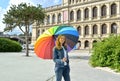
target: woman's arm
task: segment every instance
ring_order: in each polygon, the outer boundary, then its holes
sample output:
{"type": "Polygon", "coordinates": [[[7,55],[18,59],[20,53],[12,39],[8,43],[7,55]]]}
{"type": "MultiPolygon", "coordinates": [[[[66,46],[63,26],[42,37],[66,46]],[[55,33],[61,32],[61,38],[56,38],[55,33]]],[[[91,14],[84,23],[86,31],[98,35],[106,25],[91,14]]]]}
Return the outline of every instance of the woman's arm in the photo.
{"type": "Polygon", "coordinates": [[[56,48],[53,48],[53,61],[58,64],[63,64],[65,63],[61,60],[63,59],[59,59],[58,54],[56,53],[58,53],[56,48]]]}

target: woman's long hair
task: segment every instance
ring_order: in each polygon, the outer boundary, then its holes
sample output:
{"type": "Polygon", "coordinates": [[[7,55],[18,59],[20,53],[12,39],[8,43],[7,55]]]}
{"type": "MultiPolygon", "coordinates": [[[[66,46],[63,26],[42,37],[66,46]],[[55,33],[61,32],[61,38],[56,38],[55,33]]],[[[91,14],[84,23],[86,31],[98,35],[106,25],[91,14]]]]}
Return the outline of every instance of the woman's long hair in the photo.
{"type": "Polygon", "coordinates": [[[56,40],[56,48],[60,50],[62,47],[63,45],[66,49],[67,45],[66,47],[66,38],[65,39],[65,40],[62,46],[61,46],[60,42],[60,38],[63,37],[65,37],[64,35],[59,35],[56,40]]]}

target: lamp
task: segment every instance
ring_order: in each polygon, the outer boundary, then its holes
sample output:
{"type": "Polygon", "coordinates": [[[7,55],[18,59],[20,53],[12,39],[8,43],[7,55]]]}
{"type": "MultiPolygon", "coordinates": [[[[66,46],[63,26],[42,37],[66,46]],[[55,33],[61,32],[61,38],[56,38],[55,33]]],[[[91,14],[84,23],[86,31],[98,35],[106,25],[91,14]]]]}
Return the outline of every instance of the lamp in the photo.
{"type": "Polygon", "coordinates": [[[114,32],[116,35],[117,37],[117,27],[118,29],[117,25],[113,25],[113,27],[115,30],[115,32],[114,32]]]}

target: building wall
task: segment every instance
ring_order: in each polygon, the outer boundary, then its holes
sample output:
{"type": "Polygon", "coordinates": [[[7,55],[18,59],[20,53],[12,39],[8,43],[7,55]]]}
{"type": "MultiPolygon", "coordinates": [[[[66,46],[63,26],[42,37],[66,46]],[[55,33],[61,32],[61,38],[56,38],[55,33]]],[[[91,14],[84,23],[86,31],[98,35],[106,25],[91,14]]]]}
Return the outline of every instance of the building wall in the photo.
{"type": "Polygon", "coordinates": [[[32,39],[32,43],[34,43],[38,36],[44,32],[44,31],[53,26],[66,24],[67,25],[71,25],[75,27],[77,30],[78,28],[80,33],[79,40],[81,44],[80,50],[81,49],[91,49],[93,46],[93,42],[99,41],[106,37],[108,37],[111,33],[115,34],[119,34],[120,32],[120,0],[63,0],[63,1],[61,5],[52,6],[47,8],[45,8],[47,16],[46,17],[44,21],[44,24],[40,26],[37,26],[34,22],[33,26],[32,39]],[[111,15],[111,5],[112,5],[115,4],[116,6],[116,14],[111,15]],[[93,17],[93,8],[97,7],[97,17],[93,17]],[[104,16],[101,15],[102,11],[104,13],[102,9],[103,7],[104,5],[106,8],[106,15],[104,16]],[[80,10],[81,12],[81,14],[80,19],[77,19],[77,11],[80,10]],[[87,16],[90,16],[87,18],[85,18],[85,11],[89,10],[89,12],[87,16]],[[61,22],[58,22],[58,14],[61,14],[61,22]],[[96,28],[97,33],[94,34],[93,31],[95,32],[96,31],[92,28],[95,26],[97,26],[97,30],[96,28]],[[55,16],[54,23],[52,22],[53,18],[53,14],[55,16]],[[69,15],[72,13],[74,13],[73,16],[69,15]],[[104,29],[104,26],[106,26],[106,29],[104,29]],[[48,15],[49,17],[51,19],[48,19],[48,15]],[[50,21],[48,24],[48,20],[50,20],[50,21]],[[71,21],[72,16],[73,18],[71,21]],[[117,28],[114,28],[115,27],[117,28]]]}

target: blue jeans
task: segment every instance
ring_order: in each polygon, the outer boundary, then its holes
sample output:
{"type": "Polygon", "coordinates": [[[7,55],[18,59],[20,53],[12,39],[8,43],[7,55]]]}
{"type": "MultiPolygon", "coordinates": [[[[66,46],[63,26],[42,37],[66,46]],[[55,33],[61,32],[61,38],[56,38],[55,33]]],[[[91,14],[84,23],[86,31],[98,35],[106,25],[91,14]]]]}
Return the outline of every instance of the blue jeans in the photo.
{"type": "Polygon", "coordinates": [[[64,81],[70,81],[70,77],[69,72],[70,74],[70,70],[69,66],[64,66],[66,67],[55,67],[55,69],[56,81],[61,81],[62,79],[62,75],[64,79],[64,81]]]}

